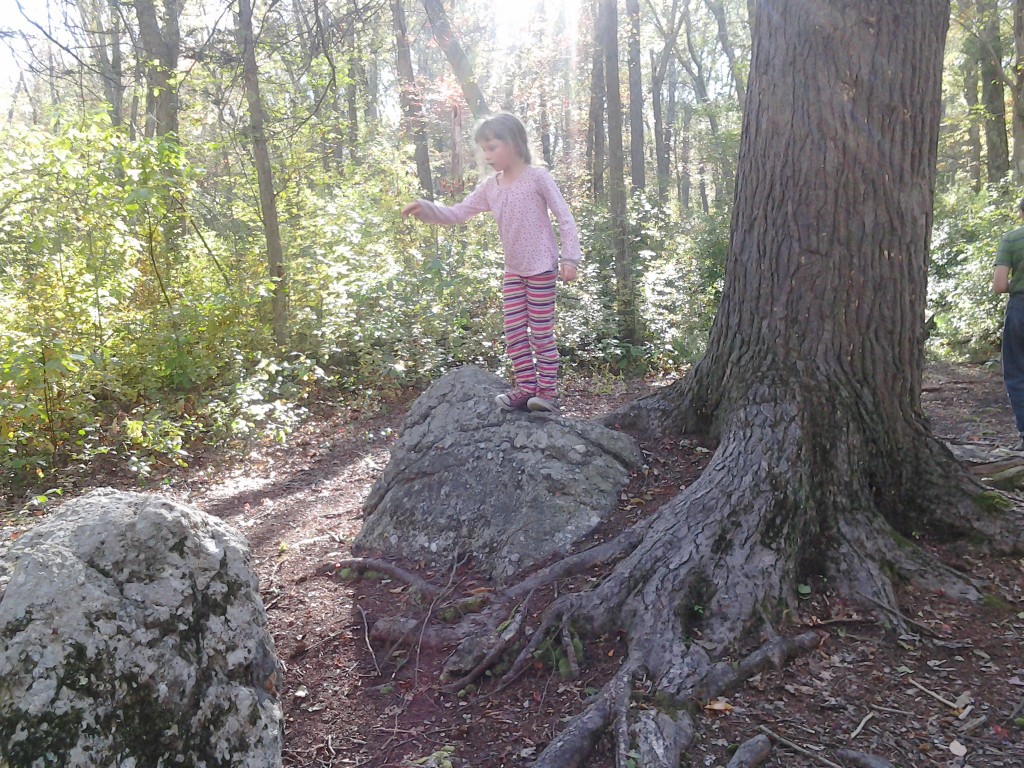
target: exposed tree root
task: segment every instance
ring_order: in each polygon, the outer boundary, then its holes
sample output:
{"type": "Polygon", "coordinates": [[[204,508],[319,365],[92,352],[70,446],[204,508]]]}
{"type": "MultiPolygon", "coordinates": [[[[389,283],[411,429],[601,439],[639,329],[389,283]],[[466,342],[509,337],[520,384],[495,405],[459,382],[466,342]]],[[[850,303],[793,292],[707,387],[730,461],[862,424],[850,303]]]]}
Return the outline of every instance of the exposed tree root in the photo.
{"type": "Polygon", "coordinates": [[[506,628],[498,634],[497,640],[478,663],[465,675],[459,679],[445,686],[441,690],[451,693],[456,692],[475,682],[480,676],[494,665],[518,636],[528,618],[531,600],[533,593],[531,592],[522,605],[510,619],[506,628]]]}
{"type": "Polygon", "coordinates": [[[888,760],[884,758],[866,753],[847,749],[841,749],[836,752],[837,757],[853,768],[893,768],[893,764],[888,760]]]}
{"type": "Polygon", "coordinates": [[[653,519],[648,518],[632,526],[608,542],[582,551],[553,563],[520,582],[509,586],[502,594],[512,600],[519,599],[529,592],[563,578],[568,578],[598,565],[616,560],[637,547],[653,519]]]}
{"type": "Polygon", "coordinates": [[[330,561],[321,565],[316,572],[320,574],[332,574],[345,569],[350,569],[355,576],[361,576],[370,571],[375,571],[386,575],[403,582],[414,588],[427,598],[437,598],[443,594],[443,589],[421,578],[413,573],[381,559],[367,558],[346,558],[330,561]]]}
{"type": "MultiPolygon", "coordinates": [[[[572,637],[623,631],[629,648],[619,670],[540,754],[534,768],[571,768],[583,765],[603,732],[612,733],[618,766],[635,754],[646,768],[675,768],[694,737],[693,711],[703,703],[734,690],[769,664],[777,666],[818,646],[828,634],[818,629],[793,636],[775,630],[796,606],[797,585],[808,576],[827,576],[829,588],[880,613],[900,630],[922,629],[898,610],[896,592],[905,581],[958,599],[977,600],[981,595],[978,582],[935,561],[903,532],[914,518],[904,509],[915,500],[910,495],[881,493],[883,466],[874,460],[878,447],[853,422],[823,426],[805,417],[824,410],[792,401],[767,386],[747,407],[735,409],[713,459],[695,483],[649,518],[608,542],[554,563],[513,586],[452,604],[458,624],[438,629],[412,620],[390,619],[375,624],[372,637],[398,643],[419,634],[424,645],[459,644],[447,692],[459,691],[499,664],[522,637],[528,623],[530,597],[543,587],[608,562],[612,567],[593,589],[558,596],[549,604],[509,668],[489,694],[503,690],[526,670],[544,643],[561,643],[571,677],[580,674],[572,637]],[[757,649],[738,659],[737,647],[751,640],[752,631],[763,632],[757,649]],[[842,440],[821,440],[821,433],[844,435],[842,440]]],[[[932,522],[948,516],[969,525],[961,509],[969,495],[958,479],[945,512],[932,493],[927,496],[932,522]]],[[[913,486],[915,471],[933,472],[943,455],[928,448],[894,473],[913,486]]],[[[386,568],[377,561],[345,561],[345,567],[374,568],[414,585],[417,577],[386,568]]],[[[758,740],[734,767],[758,765],[766,745],[758,740]]],[[[998,530],[993,517],[971,530],[998,530]]],[[[444,591],[416,586],[425,594],[441,595],[444,591]]]]}
{"type": "Polygon", "coordinates": [[[767,759],[771,751],[771,741],[766,735],[762,734],[752,738],[741,744],[725,768],[756,768],[767,759]]]}
{"type": "Polygon", "coordinates": [[[536,632],[501,685],[514,678],[544,637],[568,624],[598,632],[618,627],[626,631],[630,650],[619,672],[538,758],[535,768],[581,765],[602,729],[613,733],[620,765],[631,750],[641,755],[645,766],[675,766],[692,738],[693,723],[687,709],[734,689],[769,664],[780,665],[795,655],[817,647],[827,635],[818,629],[788,638],[776,634],[769,620],[795,604],[796,585],[809,568],[829,576],[831,587],[855,600],[862,596],[872,608],[881,607],[900,626],[893,579],[910,581],[964,600],[981,598],[976,582],[934,561],[913,542],[899,535],[881,514],[871,484],[857,477],[858,451],[870,450],[853,436],[848,444],[828,447],[830,454],[809,463],[807,437],[797,416],[775,401],[758,404],[758,417],[728,434],[699,480],[655,515],[644,537],[598,586],[586,593],[564,595],[549,606],[536,632]],[[821,461],[849,480],[839,493],[814,496],[814,473],[820,471],[821,461]],[[757,650],[736,662],[733,649],[762,618],[768,638],[757,650]],[[772,465],[749,447],[772,442],[772,465]],[[759,432],[757,425],[772,408],[769,431],[759,432]],[[634,682],[642,677],[652,684],[647,691],[634,691],[634,682]]]}

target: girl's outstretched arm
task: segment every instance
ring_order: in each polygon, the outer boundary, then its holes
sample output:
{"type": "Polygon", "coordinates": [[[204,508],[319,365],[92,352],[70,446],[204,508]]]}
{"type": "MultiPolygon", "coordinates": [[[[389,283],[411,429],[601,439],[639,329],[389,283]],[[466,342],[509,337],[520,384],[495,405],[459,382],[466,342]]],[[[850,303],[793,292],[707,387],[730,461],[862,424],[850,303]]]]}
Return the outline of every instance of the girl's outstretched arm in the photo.
{"type": "Polygon", "coordinates": [[[473,216],[491,209],[485,187],[491,180],[479,186],[463,201],[453,206],[446,206],[423,199],[416,200],[403,208],[401,212],[402,217],[413,216],[420,220],[428,223],[454,225],[463,223],[473,216]]]}

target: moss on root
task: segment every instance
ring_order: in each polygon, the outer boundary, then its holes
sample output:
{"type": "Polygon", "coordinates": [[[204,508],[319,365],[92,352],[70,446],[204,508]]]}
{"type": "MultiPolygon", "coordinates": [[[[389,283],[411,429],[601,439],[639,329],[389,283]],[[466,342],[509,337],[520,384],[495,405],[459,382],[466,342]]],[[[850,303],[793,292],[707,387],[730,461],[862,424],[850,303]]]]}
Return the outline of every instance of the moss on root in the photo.
{"type": "Polygon", "coordinates": [[[1011,501],[1003,494],[997,491],[984,491],[975,495],[973,498],[974,503],[983,511],[990,514],[997,514],[1004,513],[1012,509],[1013,505],[1011,501]]]}

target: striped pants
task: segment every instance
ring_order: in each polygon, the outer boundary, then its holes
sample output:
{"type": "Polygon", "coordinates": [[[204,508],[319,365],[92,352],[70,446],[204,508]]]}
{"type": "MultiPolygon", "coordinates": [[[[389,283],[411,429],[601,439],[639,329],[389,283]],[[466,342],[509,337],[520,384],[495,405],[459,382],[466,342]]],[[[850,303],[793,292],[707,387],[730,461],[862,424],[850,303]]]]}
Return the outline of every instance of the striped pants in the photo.
{"type": "Polygon", "coordinates": [[[526,277],[505,272],[503,284],[504,333],[507,353],[512,362],[516,386],[530,393],[540,391],[551,396],[556,393],[559,356],[553,333],[557,271],[551,271],[526,277]]]}

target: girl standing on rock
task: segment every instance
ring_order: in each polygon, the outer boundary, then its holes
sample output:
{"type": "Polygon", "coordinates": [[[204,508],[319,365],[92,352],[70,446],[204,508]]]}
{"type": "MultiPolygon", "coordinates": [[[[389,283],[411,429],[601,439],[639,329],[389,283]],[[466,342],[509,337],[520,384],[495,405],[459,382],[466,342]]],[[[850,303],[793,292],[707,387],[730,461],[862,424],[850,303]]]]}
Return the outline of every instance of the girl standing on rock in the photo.
{"type": "Polygon", "coordinates": [[[461,224],[480,212],[491,211],[495,218],[504,252],[503,310],[506,351],[513,365],[515,384],[509,391],[495,397],[501,409],[558,412],[557,379],[559,356],[553,333],[556,287],[559,268],[563,282],[575,280],[581,253],[576,226],[569,208],[548,171],[532,164],[524,125],[512,114],[500,113],[480,123],[474,137],[495,174],[478,186],[464,201],[449,208],[421,198],[403,208],[401,214],[435,224],[461,224]],[[562,246],[561,257],[549,213],[553,212],[558,222],[562,246]]]}

